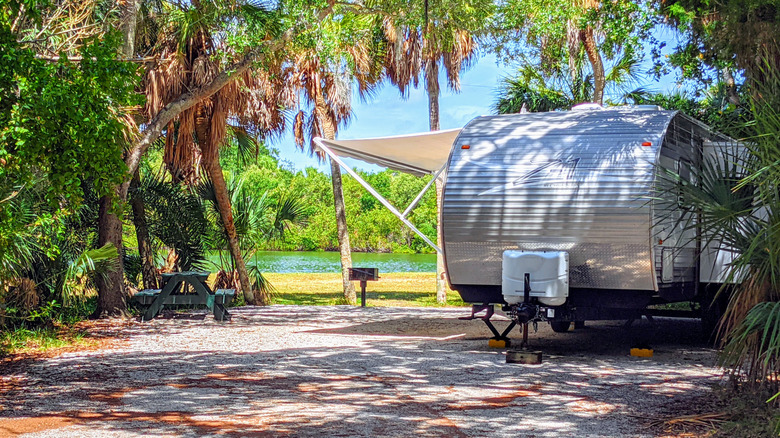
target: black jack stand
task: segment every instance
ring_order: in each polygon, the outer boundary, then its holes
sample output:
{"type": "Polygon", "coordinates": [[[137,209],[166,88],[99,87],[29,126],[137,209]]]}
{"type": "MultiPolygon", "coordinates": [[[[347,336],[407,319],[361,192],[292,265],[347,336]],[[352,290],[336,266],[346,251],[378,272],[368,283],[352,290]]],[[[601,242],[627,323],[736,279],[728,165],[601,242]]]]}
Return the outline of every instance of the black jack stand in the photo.
{"type": "Polygon", "coordinates": [[[471,316],[458,318],[462,320],[467,320],[482,319],[494,336],[489,341],[489,346],[496,348],[505,348],[511,346],[511,341],[507,336],[515,326],[516,322],[512,321],[502,333],[499,333],[490,320],[494,313],[494,306],[491,304],[484,304],[480,305],[473,305],[471,316]],[[485,310],[485,315],[478,316],[477,315],[485,310]]]}

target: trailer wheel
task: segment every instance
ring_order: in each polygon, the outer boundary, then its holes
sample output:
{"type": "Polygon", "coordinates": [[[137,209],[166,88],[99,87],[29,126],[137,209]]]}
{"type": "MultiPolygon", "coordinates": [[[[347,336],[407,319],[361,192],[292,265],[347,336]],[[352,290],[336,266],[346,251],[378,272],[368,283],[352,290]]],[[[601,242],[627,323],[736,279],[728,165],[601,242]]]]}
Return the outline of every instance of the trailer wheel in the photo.
{"type": "Polygon", "coordinates": [[[565,333],[569,331],[571,325],[571,321],[550,321],[550,325],[553,331],[557,333],[565,333]]]}

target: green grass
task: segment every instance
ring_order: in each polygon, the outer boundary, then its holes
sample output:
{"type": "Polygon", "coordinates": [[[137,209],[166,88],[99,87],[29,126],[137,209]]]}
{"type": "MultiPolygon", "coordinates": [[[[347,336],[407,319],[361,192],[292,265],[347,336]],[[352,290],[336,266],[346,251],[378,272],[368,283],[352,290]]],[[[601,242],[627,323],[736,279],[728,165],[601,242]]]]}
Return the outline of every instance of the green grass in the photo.
{"type": "MultiPolygon", "coordinates": [[[[380,280],[367,283],[367,306],[385,306],[391,307],[466,306],[455,291],[448,290],[446,304],[440,304],[435,301],[435,273],[389,273],[380,275],[380,280]]],[[[265,274],[275,289],[272,304],[305,305],[334,305],[346,303],[343,297],[341,275],[336,273],[304,273],[274,274],[265,274]]],[[[353,282],[356,287],[358,302],[360,301],[360,289],[359,282],[353,282]]]]}
{"type": "Polygon", "coordinates": [[[701,307],[698,303],[684,302],[675,302],[671,303],[658,304],[649,306],[647,308],[654,309],[669,310],[682,311],[686,311],[697,310],[701,307]]]}
{"type": "Polygon", "coordinates": [[[56,348],[62,348],[84,343],[86,341],[83,333],[50,328],[37,328],[33,329],[21,328],[17,328],[12,330],[0,333],[0,356],[4,355],[13,354],[34,352],[40,352],[56,348]]]}

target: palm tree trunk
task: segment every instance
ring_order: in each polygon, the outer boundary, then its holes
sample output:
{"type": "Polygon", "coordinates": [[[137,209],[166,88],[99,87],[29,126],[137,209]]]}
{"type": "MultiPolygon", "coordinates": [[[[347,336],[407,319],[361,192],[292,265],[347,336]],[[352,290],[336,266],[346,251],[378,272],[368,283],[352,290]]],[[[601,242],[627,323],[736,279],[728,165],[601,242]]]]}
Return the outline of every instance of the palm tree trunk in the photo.
{"type": "Polygon", "coordinates": [[[139,192],[140,180],[138,170],[131,181],[130,192],[131,199],[130,199],[133,215],[133,222],[135,227],[138,244],[138,249],[142,265],[142,277],[144,289],[157,289],[159,284],[157,276],[157,272],[154,265],[154,257],[147,225],[143,200],[139,192]]]}
{"type": "Polygon", "coordinates": [[[436,131],[440,130],[439,117],[439,103],[438,99],[440,91],[438,79],[438,65],[436,60],[427,60],[425,66],[426,90],[428,95],[429,111],[429,131],[436,131]]]}
{"type": "MultiPolygon", "coordinates": [[[[346,218],[342,179],[340,168],[339,164],[330,159],[332,183],[334,198],[334,204],[337,226],[337,232],[342,270],[342,276],[343,290],[345,301],[349,304],[356,304],[356,292],[353,284],[349,279],[349,270],[352,266],[351,253],[351,249],[346,218]]],[[[331,118],[322,90],[318,88],[315,98],[315,110],[322,127],[322,134],[323,138],[333,140],[336,134],[336,125],[331,118]]]]}
{"type": "Polygon", "coordinates": [[[121,10],[120,25],[120,29],[123,35],[123,44],[121,48],[121,51],[125,59],[131,59],[134,54],[134,45],[136,36],[137,18],[141,2],[140,0],[125,0],[122,5],[121,10]]]}
{"type": "MultiPolygon", "coordinates": [[[[438,303],[445,303],[447,298],[447,288],[446,275],[443,256],[442,252],[437,252],[436,269],[436,299],[438,303]]],[[[442,200],[444,181],[445,177],[443,172],[436,181],[436,191],[437,215],[437,244],[441,249],[443,241],[441,223],[442,200]]]]}
{"type": "MultiPolygon", "coordinates": [[[[428,96],[429,108],[429,127],[430,131],[436,131],[440,129],[439,118],[439,99],[438,65],[436,60],[427,60],[425,73],[427,84],[426,88],[428,96]]],[[[445,277],[443,254],[437,251],[436,274],[436,299],[438,303],[442,303],[446,302],[446,295],[447,289],[445,277]]],[[[436,180],[436,192],[437,212],[441,212],[443,187],[443,175],[436,180]]],[[[440,214],[437,214],[437,243],[440,248],[442,245],[442,236],[440,214]]]]}
{"type": "Polygon", "coordinates": [[[353,284],[349,278],[349,270],[352,266],[351,255],[351,249],[346,219],[341,172],[338,163],[330,159],[332,181],[334,196],[334,203],[337,225],[337,231],[342,271],[342,277],[344,297],[347,303],[352,304],[356,304],[356,292],[353,284]]]}
{"type": "Polygon", "coordinates": [[[209,176],[212,182],[218,207],[228,242],[229,250],[234,261],[239,277],[239,281],[245,301],[249,304],[254,304],[267,305],[262,298],[257,303],[249,277],[245,262],[242,255],[233,219],[232,208],[228,194],[227,188],[221,166],[218,157],[209,163],[204,163],[209,176]]]}
{"type": "Polygon", "coordinates": [[[597,47],[593,28],[589,26],[586,29],[582,30],[581,36],[586,53],[591,64],[594,76],[594,92],[593,101],[599,104],[603,104],[603,100],[606,81],[606,77],[602,59],[597,47]]]}

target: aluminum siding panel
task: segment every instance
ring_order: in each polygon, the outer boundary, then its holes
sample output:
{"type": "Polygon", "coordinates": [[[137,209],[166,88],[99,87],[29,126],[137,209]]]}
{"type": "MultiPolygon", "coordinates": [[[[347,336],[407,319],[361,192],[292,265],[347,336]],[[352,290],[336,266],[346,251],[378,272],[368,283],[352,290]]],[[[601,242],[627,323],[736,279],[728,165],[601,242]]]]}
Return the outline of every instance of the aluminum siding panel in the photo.
{"type": "Polygon", "coordinates": [[[567,250],[570,255],[571,287],[654,290],[655,285],[652,258],[650,196],[652,192],[654,162],[668,124],[675,113],[671,111],[619,110],[607,110],[520,114],[477,118],[465,127],[454,144],[449,163],[442,208],[442,223],[446,268],[452,285],[501,285],[501,255],[506,249],[549,250],[567,250]]]}

